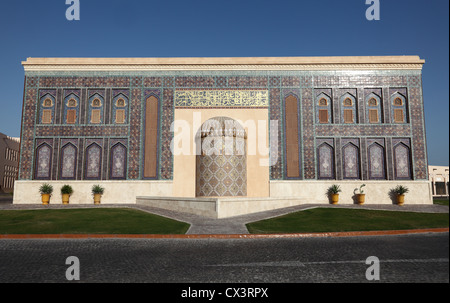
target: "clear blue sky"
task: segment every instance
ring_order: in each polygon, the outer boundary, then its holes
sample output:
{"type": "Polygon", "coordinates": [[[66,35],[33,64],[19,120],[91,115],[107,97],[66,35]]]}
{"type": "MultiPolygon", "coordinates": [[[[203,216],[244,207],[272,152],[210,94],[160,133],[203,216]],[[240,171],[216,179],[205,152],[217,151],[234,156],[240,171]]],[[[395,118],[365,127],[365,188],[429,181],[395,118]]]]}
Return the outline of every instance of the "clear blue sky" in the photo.
{"type": "Polygon", "coordinates": [[[23,92],[24,72],[20,63],[28,57],[212,57],[311,56],[417,55],[426,60],[423,71],[423,83],[429,165],[449,165],[449,0],[380,0],[381,21],[369,21],[364,17],[367,7],[364,0],[270,0],[81,0],[81,21],[66,21],[65,14],[68,7],[63,0],[28,0],[12,1],[0,0],[0,107],[0,131],[11,136],[19,137],[23,92]]]}

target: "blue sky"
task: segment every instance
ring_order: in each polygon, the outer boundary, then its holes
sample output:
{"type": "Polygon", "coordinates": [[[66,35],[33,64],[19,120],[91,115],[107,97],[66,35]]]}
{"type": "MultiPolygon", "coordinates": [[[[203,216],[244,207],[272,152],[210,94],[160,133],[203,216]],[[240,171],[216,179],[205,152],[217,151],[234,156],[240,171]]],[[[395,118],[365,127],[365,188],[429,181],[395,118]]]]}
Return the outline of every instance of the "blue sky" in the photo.
{"type": "Polygon", "coordinates": [[[423,70],[423,85],[429,165],[449,165],[449,0],[380,0],[380,21],[369,21],[364,17],[367,7],[364,0],[312,0],[308,1],[294,0],[183,0],[80,0],[81,21],[68,21],[65,16],[67,7],[64,0],[30,0],[12,1],[0,0],[0,107],[0,132],[16,137],[20,136],[20,122],[23,96],[24,72],[20,63],[28,57],[249,57],[272,56],[357,56],[380,55],[417,55],[426,60],[423,70]]]}

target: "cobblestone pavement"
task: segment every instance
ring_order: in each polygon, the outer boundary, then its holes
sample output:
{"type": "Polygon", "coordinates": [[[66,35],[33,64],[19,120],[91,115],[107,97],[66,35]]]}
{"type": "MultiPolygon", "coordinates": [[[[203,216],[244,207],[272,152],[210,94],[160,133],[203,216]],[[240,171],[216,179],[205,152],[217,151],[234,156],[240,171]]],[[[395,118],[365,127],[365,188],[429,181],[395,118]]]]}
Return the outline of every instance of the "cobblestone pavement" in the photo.
{"type": "Polygon", "coordinates": [[[68,205],[56,204],[45,206],[39,204],[27,205],[15,205],[10,202],[0,202],[0,209],[56,209],[79,208],[122,208],[124,207],[133,208],[148,212],[191,224],[187,234],[249,234],[245,224],[294,212],[318,207],[341,208],[371,209],[376,210],[403,211],[437,213],[449,213],[449,207],[441,205],[403,205],[405,206],[379,204],[369,205],[361,205],[343,204],[339,205],[319,204],[305,204],[291,207],[268,211],[220,219],[209,218],[197,215],[186,213],[173,211],[137,204],[103,204],[99,205],[87,204],[76,204],[68,205]]]}
{"type": "MultiPolygon", "coordinates": [[[[400,283],[421,282],[448,283],[448,233],[392,236],[318,238],[219,239],[68,239],[0,240],[0,283],[34,282],[78,282],[66,280],[67,271],[72,263],[66,263],[69,256],[77,257],[79,261],[79,282],[96,283],[112,282],[117,283],[138,282],[163,283],[322,283],[372,282],[367,280],[366,273],[369,266],[366,261],[369,256],[375,256],[379,259],[380,283],[400,283]]],[[[304,289],[300,288],[295,289],[300,293],[304,289]]],[[[170,302],[183,302],[175,299],[170,302]]],[[[191,288],[199,287],[191,284],[191,288]]]]}

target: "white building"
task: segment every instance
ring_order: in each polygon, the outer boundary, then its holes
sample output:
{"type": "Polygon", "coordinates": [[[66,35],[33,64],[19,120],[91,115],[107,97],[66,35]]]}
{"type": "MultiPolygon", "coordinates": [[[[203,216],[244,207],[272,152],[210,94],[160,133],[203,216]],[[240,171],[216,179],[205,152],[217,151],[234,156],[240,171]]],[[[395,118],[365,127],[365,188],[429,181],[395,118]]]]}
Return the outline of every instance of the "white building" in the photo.
{"type": "Polygon", "coordinates": [[[431,166],[430,164],[429,169],[429,180],[431,181],[433,197],[438,197],[449,196],[449,166],[431,166]]]}
{"type": "Polygon", "coordinates": [[[0,193],[7,192],[12,192],[14,188],[14,183],[18,176],[19,150],[20,142],[20,138],[16,138],[10,137],[0,132],[0,193]]]}

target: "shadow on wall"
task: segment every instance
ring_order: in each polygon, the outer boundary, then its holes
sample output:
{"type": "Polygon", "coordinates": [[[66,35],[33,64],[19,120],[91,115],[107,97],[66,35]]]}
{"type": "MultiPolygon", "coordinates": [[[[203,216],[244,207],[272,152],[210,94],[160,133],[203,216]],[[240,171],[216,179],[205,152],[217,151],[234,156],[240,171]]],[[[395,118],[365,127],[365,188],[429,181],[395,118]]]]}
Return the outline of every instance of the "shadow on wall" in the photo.
{"type": "Polygon", "coordinates": [[[13,200],[13,193],[4,193],[3,191],[1,192],[0,193],[0,204],[12,204],[13,200]]]}
{"type": "Polygon", "coordinates": [[[391,189],[388,194],[388,195],[392,202],[392,204],[397,204],[397,194],[395,190],[396,189],[391,189]]]}

